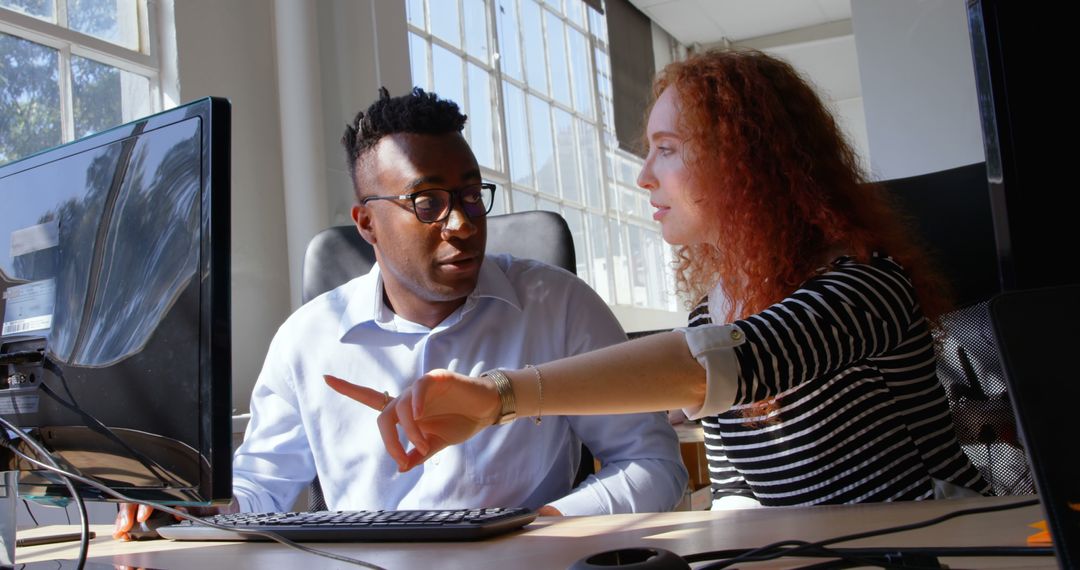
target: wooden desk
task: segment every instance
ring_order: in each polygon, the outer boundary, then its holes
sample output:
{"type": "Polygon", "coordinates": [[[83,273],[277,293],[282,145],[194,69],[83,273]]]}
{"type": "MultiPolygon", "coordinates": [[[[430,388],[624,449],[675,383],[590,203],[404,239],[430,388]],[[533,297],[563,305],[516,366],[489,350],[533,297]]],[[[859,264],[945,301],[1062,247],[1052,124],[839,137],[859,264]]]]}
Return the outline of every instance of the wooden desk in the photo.
{"type": "MultiPolygon", "coordinates": [[[[720,512],[678,512],[655,514],[545,518],[529,526],[526,531],[487,541],[467,543],[331,543],[316,546],[392,569],[436,568],[566,568],[580,557],[611,549],[638,546],[662,547],[682,555],[720,549],[755,547],[783,539],[819,540],[838,535],[919,521],[957,509],[1016,502],[1016,497],[832,507],[751,509],[720,512]]],[[[288,549],[275,543],[182,543],[159,540],[135,543],[117,543],[108,538],[111,528],[101,525],[90,549],[90,562],[165,569],[268,568],[356,568],[288,549]]],[[[1026,525],[1044,517],[1038,506],[1015,510],[960,518],[929,528],[857,542],[862,546],[1022,546],[1033,531],[1026,525]]],[[[965,568],[1056,568],[1053,557],[1009,558],[947,559],[946,564],[965,568]]],[[[16,563],[76,557],[76,543],[18,548],[16,563]]],[[[798,565],[796,560],[781,564],[757,565],[750,568],[783,568],[798,565]]],[[[57,532],[60,527],[34,529],[39,532],[57,532]]]]}

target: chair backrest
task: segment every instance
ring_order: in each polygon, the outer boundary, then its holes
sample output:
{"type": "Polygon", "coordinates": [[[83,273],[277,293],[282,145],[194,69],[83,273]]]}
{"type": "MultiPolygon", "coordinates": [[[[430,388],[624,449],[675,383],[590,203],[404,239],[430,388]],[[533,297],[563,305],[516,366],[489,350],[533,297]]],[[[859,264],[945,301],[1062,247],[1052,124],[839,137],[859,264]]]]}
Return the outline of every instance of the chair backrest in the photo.
{"type": "Polygon", "coordinates": [[[1080,467],[1077,461],[1076,434],[1080,433],[1080,418],[1074,415],[1076,402],[1080,400],[1080,381],[1069,356],[1080,344],[1080,285],[1066,286],[1004,293],[991,301],[990,308],[998,347],[1010,389],[1012,403],[1020,424],[1021,442],[1033,466],[1037,489],[1048,519],[1053,542],[1060,568],[1080,568],[1080,467]]]}
{"type": "MultiPolygon", "coordinates": [[[[566,221],[558,214],[546,211],[530,211],[487,217],[487,254],[510,254],[516,257],[538,260],[576,273],[576,260],[572,236],[566,221]]],[[[333,226],[319,233],[310,241],[305,254],[302,276],[302,298],[305,303],[317,296],[369,271],[375,262],[374,249],[360,235],[355,225],[333,226]]]]}
{"type": "Polygon", "coordinates": [[[1034,485],[1028,463],[1015,437],[1015,417],[1010,407],[1005,379],[992,328],[988,302],[1001,288],[985,163],[977,163],[944,171],[882,182],[901,209],[908,216],[939,269],[951,283],[957,309],[941,317],[938,347],[938,375],[946,389],[958,438],[965,452],[999,495],[1034,493],[1034,485]]]}
{"type": "MultiPolygon", "coordinates": [[[[521,258],[535,259],[576,273],[576,259],[572,235],[566,221],[558,214],[546,211],[529,211],[487,217],[487,254],[508,254],[521,258]]],[[[302,301],[306,302],[353,279],[370,271],[375,262],[374,249],[360,235],[353,224],[327,228],[312,238],[305,253],[302,275],[302,301]]],[[[314,511],[326,510],[327,506],[317,477],[309,487],[309,510],[314,511]]],[[[593,471],[593,458],[584,445],[576,484],[593,471]]]]}
{"type": "Polygon", "coordinates": [[[1001,291],[1001,285],[990,204],[990,196],[985,163],[977,163],[947,170],[882,182],[899,206],[911,219],[937,265],[951,283],[957,307],[962,307],[985,301],[1001,291]]]}

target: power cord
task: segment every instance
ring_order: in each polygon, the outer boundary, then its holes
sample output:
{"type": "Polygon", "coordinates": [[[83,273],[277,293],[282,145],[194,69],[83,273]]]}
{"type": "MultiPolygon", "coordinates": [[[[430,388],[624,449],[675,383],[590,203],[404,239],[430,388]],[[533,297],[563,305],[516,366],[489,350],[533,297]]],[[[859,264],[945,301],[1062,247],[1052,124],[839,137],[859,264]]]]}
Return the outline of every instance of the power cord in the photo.
{"type": "Polygon", "coordinates": [[[697,570],[713,570],[731,567],[736,563],[764,561],[789,556],[804,556],[813,557],[830,556],[846,559],[852,556],[864,560],[860,563],[889,568],[901,568],[908,570],[942,567],[940,565],[926,566],[912,566],[913,560],[904,563],[898,558],[909,552],[913,554],[943,556],[1053,556],[1052,548],[1015,548],[928,548],[918,549],[906,548],[884,549],[827,549],[828,545],[928,527],[957,517],[1015,509],[1040,504],[1036,498],[1007,504],[958,510],[924,521],[836,537],[812,543],[792,540],[778,542],[754,549],[738,551],[719,551],[694,554],[682,557],[689,562],[699,562],[721,559],[697,570]]]}
{"type": "MultiPolygon", "coordinates": [[[[380,566],[334,553],[305,546],[272,532],[236,528],[209,522],[181,510],[151,502],[128,497],[94,480],[64,470],[58,467],[52,466],[30,457],[14,447],[5,439],[1,439],[0,444],[31,464],[63,476],[74,493],[74,487],[69,481],[74,481],[91,487],[109,496],[124,502],[144,505],[173,515],[193,523],[221,530],[265,538],[303,552],[375,570],[385,570],[380,566]]],[[[0,415],[0,422],[6,427],[37,450],[39,444],[0,415]]],[[[79,569],[82,568],[86,558],[85,548],[81,548],[79,569]]],[[[85,510],[82,510],[84,527],[88,528],[85,510]]],[[[48,452],[41,448],[39,452],[48,456],[48,452]]],[[[88,537],[83,542],[88,546],[88,537]]]]}

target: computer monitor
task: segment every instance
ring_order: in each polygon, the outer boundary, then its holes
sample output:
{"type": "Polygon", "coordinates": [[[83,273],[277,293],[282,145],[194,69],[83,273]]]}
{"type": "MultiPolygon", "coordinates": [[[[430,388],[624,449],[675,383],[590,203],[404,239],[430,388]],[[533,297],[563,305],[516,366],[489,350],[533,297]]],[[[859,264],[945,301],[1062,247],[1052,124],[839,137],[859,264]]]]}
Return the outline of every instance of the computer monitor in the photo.
{"type": "MultiPolygon", "coordinates": [[[[0,414],[46,446],[64,467],[137,499],[174,504],[202,504],[231,498],[231,386],[229,258],[230,108],[227,100],[208,98],[154,115],[0,166],[0,414]]],[[[67,497],[67,488],[56,478],[0,448],[0,470],[19,470],[19,495],[44,500],[67,497]]],[[[79,488],[86,498],[108,499],[100,492],[84,485],[79,488]]]]}

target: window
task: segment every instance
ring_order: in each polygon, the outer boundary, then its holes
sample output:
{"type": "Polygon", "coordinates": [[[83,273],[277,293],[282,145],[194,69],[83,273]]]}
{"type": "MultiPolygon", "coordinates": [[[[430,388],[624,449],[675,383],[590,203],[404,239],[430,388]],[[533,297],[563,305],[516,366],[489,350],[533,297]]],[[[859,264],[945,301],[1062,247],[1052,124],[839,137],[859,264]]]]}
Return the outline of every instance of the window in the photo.
{"type": "Polygon", "coordinates": [[[670,275],[670,249],[662,241],[657,224],[652,221],[647,192],[635,186],[641,160],[617,148],[612,117],[611,80],[605,17],[579,0],[407,0],[407,14],[413,83],[459,103],[469,118],[465,132],[486,177],[501,184],[493,214],[538,209],[556,211],[566,219],[574,236],[578,272],[609,304],[677,311],[670,275]]]}
{"type": "Polygon", "coordinates": [[[160,111],[163,107],[160,83],[160,68],[151,37],[148,13],[157,4],[152,0],[0,0],[0,164],[160,111]]]}

